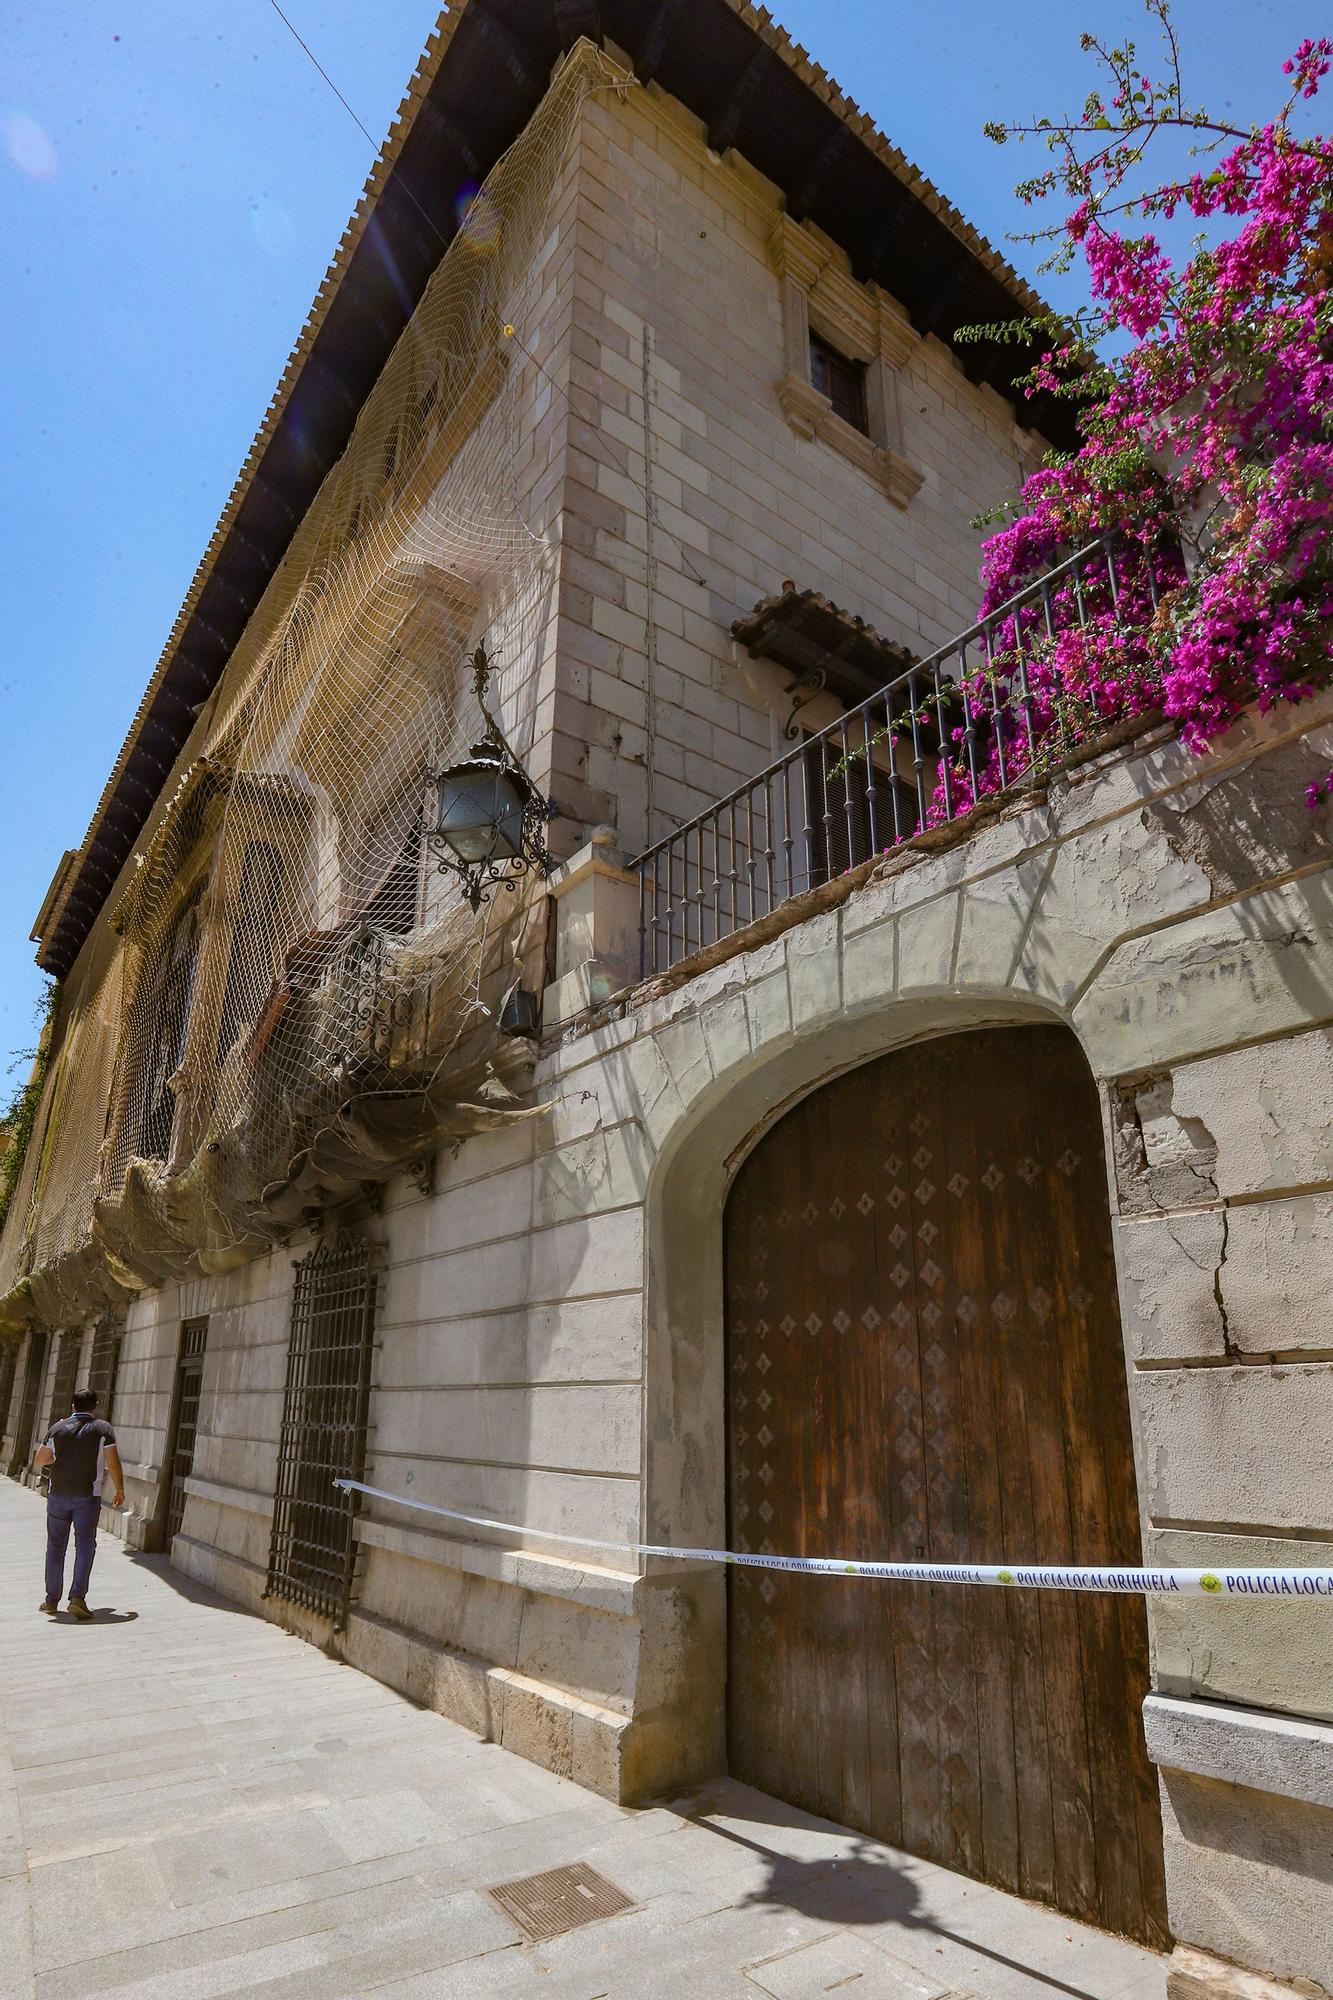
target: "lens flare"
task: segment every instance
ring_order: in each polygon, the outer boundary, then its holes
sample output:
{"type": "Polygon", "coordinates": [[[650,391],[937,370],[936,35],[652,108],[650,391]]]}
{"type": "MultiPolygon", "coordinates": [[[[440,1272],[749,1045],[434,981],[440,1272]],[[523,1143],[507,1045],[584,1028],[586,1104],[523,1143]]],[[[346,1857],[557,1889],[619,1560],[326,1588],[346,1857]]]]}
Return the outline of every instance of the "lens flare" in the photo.
{"type": "Polygon", "coordinates": [[[0,117],[0,132],[5,150],[13,164],[30,179],[51,180],[58,170],[58,155],[53,141],[39,121],[26,112],[11,109],[0,117]]]}
{"type": "Polygon", "coordinates": [[[492,256],[500,247],[504,220],[492,196],[483,189],[468,187],[461,192],[456,205],[459,238],[466,247],[479,256],[492,256]]]}
{"type": "Polygon", "coordinates": [[[251,225],[256,241],[267,256],[276,261],[281,261],[296,245],[296,231],[288,212],[281,204],[266,196],[254,199],[251,206],[251,225]]]}

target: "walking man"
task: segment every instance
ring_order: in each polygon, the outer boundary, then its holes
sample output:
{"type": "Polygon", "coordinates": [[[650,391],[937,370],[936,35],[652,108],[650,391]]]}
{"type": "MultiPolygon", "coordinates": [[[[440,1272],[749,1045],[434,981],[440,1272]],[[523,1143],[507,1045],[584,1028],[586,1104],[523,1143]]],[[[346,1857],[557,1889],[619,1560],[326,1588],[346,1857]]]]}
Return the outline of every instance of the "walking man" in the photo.
{"type": "Polygon", "coordinates": [[[75,1561],[68,1609],[75,1620],[88,1621],[94,1616],[85,1602],[95,1554],[104,1466],[114,1482],[113,1504],[119,1508],[124,1502],[123,1473],[112,1425],[96,1416],[97,1392],[87,1389],[74,1394],[72,1414],[55,1424],[33,1459],[38,1468],[51,1468],[47,1512],[46,1595],[39,1609],[54,1616],[63,1591],[67,1549],[71,1526],[75,1537],[75,1561]]]}

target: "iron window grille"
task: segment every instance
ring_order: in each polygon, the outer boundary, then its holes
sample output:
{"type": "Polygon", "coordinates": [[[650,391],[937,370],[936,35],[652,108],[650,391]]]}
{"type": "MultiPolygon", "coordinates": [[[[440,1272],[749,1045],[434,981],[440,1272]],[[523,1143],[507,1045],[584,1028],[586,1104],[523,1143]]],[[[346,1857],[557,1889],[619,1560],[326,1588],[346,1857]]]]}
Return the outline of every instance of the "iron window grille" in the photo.
{"type": "Polygon", "coordinates": [[[30,1328],[12,1457],[9,1466],[10,1473],[19,1473],[27,1466],[32,1454],[40,1392],[48,1357],[49,1339],[45,1332],[30,1328]]]}
{"type": "Polygon", "coordinates": [[[0,1436],[6,1434],[9,1428],[8,1421],[15,1385],[17,1366],[17,1349],[10,1345],[0,1357],[0,1436]]]}
{"type": "Polygon", "coordinates": [[[201,896],[196,896],[174,925],[163,954],[164,968],[154,1005],[148,1063],[142,1081],[143,1094],[136,1149],[145,1157],[166,1160],[170,1157],[177,1110],[177,1100],[173,1080],[184,1058],[201,943],[201,896]]]}
{"type": "Polygon", "coordinates": [[[333,1485],[337,1478],[361,1479],[364,1472],[377,1281],[372,1266],[376,1246],[347,1230],[325,1241],[295,1267],[288,1360],[266,1593],[332,1618],[335,1631],[345,1625],[351,1594],[356,1552],[353,1530],[355,1498],[333,1485]]]}
{"type": "Polygon", "coordinates": [[[77,1383],[78,1364],[82,1345],[82,1331],[65,1331],[60,1334],[53,1377],[52,1394],[47,1430],[70,1414],[77,1383]]]}
{"type": "Polygon", "coordinates": [[[108,1420],[111,1416],[119,1367],[124,1325],[116,1320],[102,1320],[95,1329],[88,1373],[88,1386],[98,1396],[97,1413],[108,1420]]]}
{"type": "Polygon", "coordinates": [[[208,1318],[201,1317],[183,1322],[177,1372],[178,1379],[176,1409],[170,1457],[165,1544],[168,1551],[182,1527],[188,1494],[186,1483],[192,1474],[202,1387],[203,1363],[207,1340],[208,1318]]]}

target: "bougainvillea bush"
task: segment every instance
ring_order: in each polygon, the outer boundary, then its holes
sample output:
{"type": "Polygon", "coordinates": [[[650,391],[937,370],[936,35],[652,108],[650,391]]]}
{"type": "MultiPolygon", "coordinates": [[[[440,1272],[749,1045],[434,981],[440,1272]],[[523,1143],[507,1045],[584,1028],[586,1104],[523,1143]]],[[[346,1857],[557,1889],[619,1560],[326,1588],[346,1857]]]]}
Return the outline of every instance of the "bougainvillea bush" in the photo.
{"type": "Polygon", "coordinates": [[[1053,163],[1018,190],[1025,202],[1065,201],[1064,219],[1028,238],[1049,240],[1057,268],[1083,259],[1092,305],[1071,317],[968,330],[974,339],[1043,335],[1043,352],[1026,385],[1077,400],[1080,448],[1035,472],[984,549],[982,618],[995,614],[1033,579],[1098,537],[1111,549],[1114,581],[1096,562],[996,621],[989,660],[970,682],[973,737],[956,727],[951,811],[1110,721],[1161,710],[1199,751],[1249,705],[1297,700],[1330,679],[1333,621],[1333,140],[1300,130],[1333,58],[1333,42],[1307,39],[1286,63],[1283,98],[1270,121],[1246,132],[1187,106],[1169,0],[1147,0],[1165,40],[1160,75],[1141,69],[1134,46],[1110,47],[1084,35],[1110,86],[1091,94],[1078,120],[988,128],[996,140],[1036,136],[1049,147],[1053,163]],[[1187,136],[1192,170],[1154,180],[1153,147],[1187,136]],[[1193,218],[1201,229],[1177,259],[1158,238],[1193,218]]]}

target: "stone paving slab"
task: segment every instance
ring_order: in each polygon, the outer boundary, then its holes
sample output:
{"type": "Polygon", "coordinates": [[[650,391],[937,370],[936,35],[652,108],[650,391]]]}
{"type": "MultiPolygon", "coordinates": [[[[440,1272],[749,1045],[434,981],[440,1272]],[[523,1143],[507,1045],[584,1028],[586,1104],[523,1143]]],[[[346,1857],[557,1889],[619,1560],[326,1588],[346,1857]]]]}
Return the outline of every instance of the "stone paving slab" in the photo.
{"type": "Polygon", "coordinates": [[[536,2000],[805,2000],[834,1991],[867,2000],[1164,2000],[1164,1959],[832,1825],[722,1778],[686,1799],[625,1811],[425,1711],[111,1537],[103,1537],[89,1599],[100,1614],[92,1627],[39,1616],[44,1515],[41,1497],[0,1479],[0,1937],[0,2000],[351,2000],[369,1994],[400,2000],[536,2000]],[[533,1945],[485,1892],[496,1883],[582,1859],[635,1898],[630,1912],[533,1945]]]}

